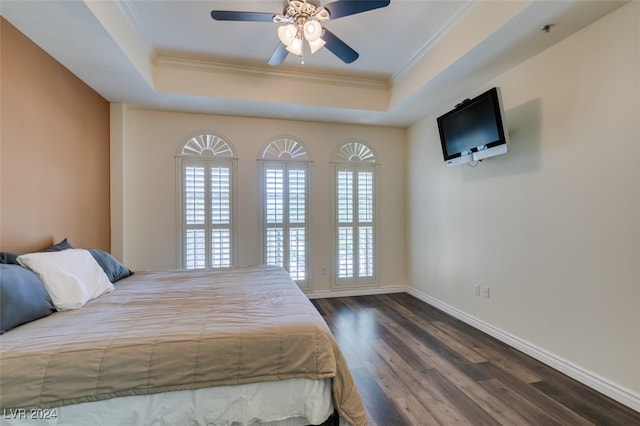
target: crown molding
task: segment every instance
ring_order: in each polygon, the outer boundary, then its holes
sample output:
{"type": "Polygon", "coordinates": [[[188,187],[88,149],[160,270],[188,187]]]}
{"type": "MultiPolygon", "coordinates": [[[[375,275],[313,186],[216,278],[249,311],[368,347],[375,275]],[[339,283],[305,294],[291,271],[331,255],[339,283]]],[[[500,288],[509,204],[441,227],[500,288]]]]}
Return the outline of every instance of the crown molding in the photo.
{"type": "Polygon", "coordinates": [[[441,27],[435,32],[410,56],[404,61],[395,73],[391,76],[390,81],[394,82],[400,79],[407,73],[420,61],[445,37],[452,31],[466,18],[476,9],[482,0],[474,0],[467,3],[441,27]]]}
{"type": "Polygon", "coordinates": [[[268,67],[247,63],[231,63],[205,59],[168,55],[157,55],[154,60],[154,67],[180,69],[220,74],[240,75],[252,78],[263,78],[287,80],[295,80],[303,82],[335,86],[342,86],[364,88],[378,90],[390,90],[389,78],[380,76],[362,76],[339,74],[332,74],[315,71],[301,70],[279,67],[268,67]]]}
{"type": "Polygon", "coordinates": [[[122,0],[114,2],[114,3],[132,31],[136,34],[138,40],[151,58],[156,54],[152,43],[151,42],[138,18],[135,8],[129,0],[122,0]]]}

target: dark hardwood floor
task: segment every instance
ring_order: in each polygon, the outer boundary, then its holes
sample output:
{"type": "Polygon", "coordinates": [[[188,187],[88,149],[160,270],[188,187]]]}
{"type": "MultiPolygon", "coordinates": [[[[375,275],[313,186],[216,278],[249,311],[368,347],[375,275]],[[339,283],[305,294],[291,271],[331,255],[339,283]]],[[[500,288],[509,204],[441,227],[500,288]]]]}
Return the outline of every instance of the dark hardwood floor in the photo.
{"type": "Polygon", "coordinates": [[[385,295],[316,299],[312,301],[328,323],[347,359],[368,413],[369,424],[373,426],[436,425],[640,425],[640,413],[620,404],[408,294],[385,295]]]}

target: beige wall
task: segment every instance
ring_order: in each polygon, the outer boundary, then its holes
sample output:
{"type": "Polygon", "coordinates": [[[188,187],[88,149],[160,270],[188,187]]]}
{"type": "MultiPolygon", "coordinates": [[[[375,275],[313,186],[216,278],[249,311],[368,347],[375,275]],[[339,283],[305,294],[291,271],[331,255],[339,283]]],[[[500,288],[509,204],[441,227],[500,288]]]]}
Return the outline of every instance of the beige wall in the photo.
{"type": "MultiPolygon", "coordinates": [[[[560,366],[564,363],[582,370],[590,381],[612,384],[620,396],[628,392],[638,405],[640,398],[640,113],[640,3],[634,1],[474,91],[469,98],[492,86],[501,86],[512,150],[504,156],[489,159],[475,167],[444,168],[435,117],[426,117],[408,130],[408,212],[410,280],[416,291],[547,354],[560,366]],[[490,286],[490,300],[474,296],[473,285],[490,286]]],[[[440,113],[454,107],[455,98],[440,113]]]]}
{"type": "Polygon", "coordinates": [[[175,268],[177,259],[176,178],[175,154],[178,147],[190,136],[199,131],[211,131],[226,137],[238,151],[239,246],[237,264],[254,264],[258,262],[258,192],[257,159],[261,150],[271,138],[284,134],[290,135],[302,141],[308,148],[312,156],[311,175],[311,280],[314,292],[330,291],[330,275],[322,275],[322,265],[332,265],[332,240],[333,236],[331,167],[329,163],[333,151],[340,142],[353,138],[364,140],[376,151],[381,163],[378,168],[378,237],[379,283],[383,286],[407,285],[404,218],[405,214],[405,130],[393,128],[218,116],[128,109],[123,116],[124,125],[113,123],[113,128],[121,128],[122,157],[113,161],[112,171],[124,177],[121,198],[124,212],[122,225],[118,234],[123,237],[122,249],[126,264],[135,269],[175,268]]]}
{"type": "Polygon", "coordinates": [[[95,247],[108,250],[110,245],[109,202],[109,103],[38,47],[1,17],[1,86],[0,211],[0,251],[25,251],[43,248],[67,236],[76,247],[95,247]]]}

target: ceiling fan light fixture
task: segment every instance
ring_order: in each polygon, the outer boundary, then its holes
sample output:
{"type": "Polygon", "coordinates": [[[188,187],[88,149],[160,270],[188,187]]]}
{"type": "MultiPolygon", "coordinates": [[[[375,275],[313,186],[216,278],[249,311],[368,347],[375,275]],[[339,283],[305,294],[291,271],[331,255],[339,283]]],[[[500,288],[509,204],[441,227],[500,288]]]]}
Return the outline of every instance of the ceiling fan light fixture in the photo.
{"type": "Polygon", "coordinates": [[[313,41],[309,40],[308,41],[309,46],[312,54],[313,54],[321,48],[327,43],[319,37],[318,39],[313,41]]]}
{"type": "Polygon", "coordinates": [[[302,56],[302,50],[303,44],[301,39],[296,37],[291,42],[286,48],[286,50],[293,54],[298,56],[302,56]]]}
{"type": "Polygon", "coordinates": [[[288,6],[285,10],[285,13],[290,16],[293,16],[298,15],[303,12],[304,8],[306,2],[301,1],[297,0],[291,0],[289,1],[288,2],[288,6]]]}
{"type": "Polygon", "coordinates": [[[323,30],[322,26],[318,21],[312,20],[307,20],[304,25],[303,28],[304,35],[306,39],[310,43],[319,39],[322,35],[323,30]]]}
{"type": "Polygon", "coordinates": [[[289,25],[284,25],[279,27],[277,32],[279,38],[281,42],[287,46],[291,45],[291,43],[296,39],[297,31],[296,25],[291,24],[287,24],[289,25]]]}
{"type": "Polygon", "coordinates": [[[318,7],[313,15],[313,18],[319,21],[328,21],[330,18],[330,14],[328,10],[326,8],[322,7],[318,7]]]}

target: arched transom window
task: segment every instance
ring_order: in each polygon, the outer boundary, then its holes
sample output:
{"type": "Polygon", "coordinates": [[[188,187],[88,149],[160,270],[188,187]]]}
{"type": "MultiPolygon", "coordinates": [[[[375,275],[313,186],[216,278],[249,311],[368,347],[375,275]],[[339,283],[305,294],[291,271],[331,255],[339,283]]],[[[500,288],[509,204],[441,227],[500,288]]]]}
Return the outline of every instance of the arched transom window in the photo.
{"type": "Polygon", "coordinates": [[[178,266],[189,269],[232,266],[234,262],[235,240],[236,234],[235,225],[235,176],[236,162],[235,151],[230,142],[221,136],[207,132],[190,137],[180,145],[176,154],[178,182],[178,229],[179,233],[178,266]]]}

